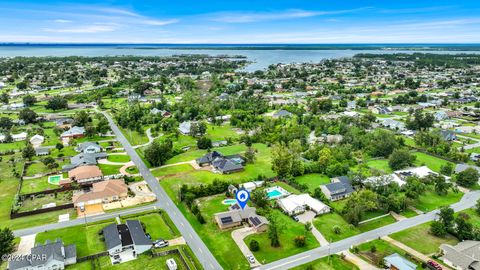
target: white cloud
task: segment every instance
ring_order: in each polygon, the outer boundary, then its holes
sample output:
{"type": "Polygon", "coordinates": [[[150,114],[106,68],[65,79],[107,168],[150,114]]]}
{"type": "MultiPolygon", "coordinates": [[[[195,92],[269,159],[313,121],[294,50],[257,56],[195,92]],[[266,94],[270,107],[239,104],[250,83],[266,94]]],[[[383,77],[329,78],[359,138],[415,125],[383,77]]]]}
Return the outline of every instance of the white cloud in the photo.
{"type": "Polygon", "coordinates": [[[61,19],[57,19],[53,21],[56,23],[70,23],[73,21],[69,20],[61,19]]]}
{"type": "Polygon", "coordinates": [[[179,22],[179,20],[177,19],[167,20],[163,20],[165,21],[159,20],[148,19],[146,20],[142,20],[138,21],[139,23],[147,25],[160,26],[168,25],[171,24],[179,22]]]}
{"type": "Polygon", "coordinates": [[[46,32],[59,33],[93,33],[110,32],[115,31],[117,27],[115,25],[109,24],[94,24],[92,25],[87,25],[79,27],[71,28],[59,28],[55,29],[49,28],[45,28],[42,30],[46,32]]]}

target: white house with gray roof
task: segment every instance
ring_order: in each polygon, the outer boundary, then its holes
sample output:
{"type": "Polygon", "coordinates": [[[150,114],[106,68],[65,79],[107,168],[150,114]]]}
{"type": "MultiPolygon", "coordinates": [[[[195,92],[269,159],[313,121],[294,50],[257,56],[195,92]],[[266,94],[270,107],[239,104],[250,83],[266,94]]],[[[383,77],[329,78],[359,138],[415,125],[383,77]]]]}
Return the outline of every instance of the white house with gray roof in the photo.
{"type": "Polygon", "coordinates": [[[64,269],[68,265],[75,264],[77,259],[76,252],[76,244],[65,246],[61,240],[58,239],[54,242],[46,241],[45,244],[38,244],[34,247],[31,250],[30,256],[20,256],[15,260],[11,260],[8,265],[8,270],[48,270],[55,269],[59,270],[64,269]]]}
{"type": "Polygon", "coordinates": [[[443,255],[442,258],[444,263],[454,269],[459,270],[480,270],[480,241],[467,241],[469,240],[458,243],[458,244],[454,246],[447,244],[439,245],[443,255]]]}

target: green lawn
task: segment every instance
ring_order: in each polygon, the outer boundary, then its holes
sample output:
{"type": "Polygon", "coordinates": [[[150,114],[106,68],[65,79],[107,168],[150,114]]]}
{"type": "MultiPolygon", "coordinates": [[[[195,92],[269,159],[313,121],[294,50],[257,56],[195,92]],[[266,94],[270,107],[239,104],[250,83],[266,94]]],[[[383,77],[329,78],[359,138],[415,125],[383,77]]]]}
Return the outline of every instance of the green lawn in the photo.
{"type": "Polygon", "coordinates": [[[371,230],[385,226],[396,222],[396,220],[390,215],[370,221],[360,224],[357,228],[362,232],[370,231],[371,230]]]}
{"type": "Polygon", "coordinates": [[[419,215],[416,212],[410,209],[406,209],[406,210],[400,213],[399,214],[403,216],[408,218],[413,217],[419,215]]]}
{"type": "Polygon", "coordinates": [[[438,208],[442,206],[449,205],[458,202],[462,198],[463,194],[462,192],[455,193],[451,191],[445,196],[439,195],[434,191],[430,189],[428,190],[417,199],[414,202],[413,206],[418,209],[424,212],[428,212],[438,208]]]}
{"type": "MultiPolygon", "coordinates": [[[[131,144],[132,146],[144,144],[149,142],[148,138],[145,132],[142,134],[141,134],[136,131],[134,131],[126,129],[119,127],[126,138],[131,144]]],[[[146,127],[145,130],[147,129],[146,127]]]]}
{"type": "Polygon", "coordinates": [[[3,152],[13,150],[23,149],[26,146],[25,141],[17,141],[19,142],[5,143],[0,143],[0,152],[3,152]]]}
{"type": "Polygon", "coordinates": [[[123,166],[121,165],[116,165],[102,164],[98,164],[98,166],[101,170],[104,175],[111,175],[118,174],[120,173],[119,169],[123,166]]]}
{"type": "Polygon", "coordinates": [[[46,176],[42,177],[33,179],[27,179],[23,180],[22,189],[21,187],[20,193],[25,194],[43,191],[46,190],[55,189],[59,188],[59,186],[48,183],[48,177],[46,176]]]}
{"type": "Polygon", "coordinates": [[[257,260],[263,264],[278,260],[296,254],[318,247],[319,244],[311,232],[306,233],[304,225],[295,221],[291,218],[278,210],[273,210],[271,214],[276,215],[283,230],[279,235],[281,247],[272,247],[270,244],[270,240],[268,237],[268,232],[250,235],[243,240],[248,245],[253,240],[259,241],[260,250],[253,253],[257,260]],[[306,235],[306,245],[303,247],[297,247],[294,242],[294,238],[297,236],[302,236],[306,235]]]}
{"type": "Polygon", "coordinates": [[[416,158],[415,165],[420,166],[424,165],[431,169],[431,170],[436,172],[438,173],[440,172],[440,168],[450,162],[443,159],[438,158],[424,153],[418,152],[413,153],[415,154],[416,158]]]}
{"type": "Polygon", "coordinates": [[[194,168],[188,164],[181,164],[179,165],[161,168],[159,168],[152,170],[152,174],[157,177],[176,174],[189,172],[194,171],[194,168]]]}
{"type": "Polygon", "coordinates": [[[375,169],[387,174],[390,173],[392,173],[392,169],[389,167],[387,159],[373,159],[375,160],[370,160],[366,163],[370,168],[375,169]]]}
{"type": "Polygon", "coordinates": [[[35,239],[36,243],[43,243],[47,240],[53,241],[58,238],[62,240],[66,245],[71,244],[76,244],[77,254],[78,257],[81,257],[94,254],[105,251],[105,245],[100,234],[99,236],[98,234],[101,230],[108,225],[114,222],[114,220],[110,220],[108,221],[102,221],[102,223],[97,223],[64,228],[50,231],[44,232],[37,234],[35,239]]]}
{"type": "Polygon", "coordinates": [[[357,246],[358,250],[358,255],[363,259],[373,265],[380,266],[384,258],[395,253],[405,256],[406,252],[399,248],[391,244],[386,241],[379,239],[377,239],[372,241],[361,244],[357,246]],[[372,253],[372,249],[373,245],[375,247],[376,251],[372,253]]]}
{"type": "Polygon", "coordinates": [[[169,240],[178,237],[179,235],[175,228],[170,228],[166,223],[159,212],[152,212],[154,213],[143,214],[131,216],[122,217],[122,222],[128,219],[137,219],[144,223],[146,228],[146,232],[150,234],[153,240],[159,239],[160,238],[169,240]]]}
{"type": "Polygon", "coordinates": [[[444,238],[440,238],[435,236],[430,233],[430,223],[426,223],[392,234],[390,237],[401,242],[406,245],[426,255],[430,255],[439,251],[439,246],[444,243],[454,245],[459,242],[455,237],[449,235],[444,238]]]}
{"type": "Polygon", "coordinates": [[[128,270],[135,269],[150,270],[163,269],[167,270],[166,259],[173,258],[176,262],[179,270],[184,270],[188,269],[181,263],[181,260],[178,254],[170,254],[166,256],[151,257],[151,256],[146,254],[142,254],[135,260],[116,265],[112,265],[108,256],[106,256],[96,259],[93,263],[90,261],[82,262],[82,263],[69,266],[65,269],[72,270],[93,270],[97,269],[114,270],[128,270]]]}
{"type": "Polygon", "coordinates": [[[41,209],[43,205],[51,203],[56,203],[57,206],[71,203],[72,199],[72,193],[71,191],[69,192],[59,192],[55,194],[40,195],[36,195],[34,198],[30,197],[26,199],[23,201],[19,211],[22,212],[30,211],[34,210],[41,209]]]}
{"type": "MultiPolygon", "coordinates": [[[[167,161],[166,164],[171,164],[193,160],[194,160],[201,157],[202,156],[208,152],[205,150],[190,150],[175,156],[167,161]]],[[[213,148],[212,151],[217,151],[225,155],[239,154],[243,154],[247,148],[245,145],[241,144],[236,144],[238,145],[225,146],[223,147],[213,148]]],[[[266,146],[261,144],[257,144],[252,147],[257,148],[261,148],[265,150],[266,146]]]]}
{"type": "Polygon", "coordinates": [[[110,154],[107,156],[107,160],[113,162],[121,162],[126,163],[130,161],[130,156],[121,154],[110,154]]]}
{"type": "Polygon", "coordinates": [[[320,231],[327,241],[331,242],[335,242],[355,235],[361,233],[359,229],[352,225],[346,222],[339,214],[335,213],[328,213],[318,217],[313,221],[313,225],[320,231]],[[339,226],[341,231],[340,234],[336,234],[333,230],[334,226],[339,226]]]}
{"type": "Polygon", "coordinates": [[[330,183],[330,179],[328,176],[316,173],[311,173],[313,174],[307,174],[300,176],[296,177],[297,182],[301,184],[306,184],[308,187],[310,192],[312,192],[321,185],[330,183]]]}
{"type": "Polygon", "coordinates": [[[207,127],[207,137],[208,137],[213,141],[225,140],[227,138],[231,138],[235,139],[241,136],[235,132],[229,124],[225,124],[220,126],[208,124],[207,127]]]}
{"type": "Polygon", "coordinates": [[[338,255],[332,255],[329,257],[325,257],[303,265],[296,267],[290,269],[293,270],[305,270],[309,269],[314,270],[355,270],[359,269],[358,267],[351,263],[346,261],[343,259],[338,255]]]}

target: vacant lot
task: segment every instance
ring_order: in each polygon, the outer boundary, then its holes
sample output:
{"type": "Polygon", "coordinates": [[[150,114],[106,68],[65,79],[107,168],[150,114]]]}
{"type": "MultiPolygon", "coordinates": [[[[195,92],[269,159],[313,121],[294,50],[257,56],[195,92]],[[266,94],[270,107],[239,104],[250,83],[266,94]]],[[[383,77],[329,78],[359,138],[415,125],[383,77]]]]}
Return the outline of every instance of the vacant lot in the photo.
{"type": "Polygon", "coordinates": [[[293,268],[291,269],[294,270],[305,270],[309,269],[316,270],[355,270],[359,269],[358,267],[351,263],[344,260],[338,255],[331,255],[330,257],[326,257],[319,259],[316,260],[310,263],[306,264],[293,268]]]}
{"type": "Polygon", "coordinates": [[[308,187],[310,192],[312,192],[321,185],[327,184],[330,183],[330,179],[328,176],[316,173],[311,173],[313,174],[307,174],[294,178],[301,184],[306,184],[308,187]]]}

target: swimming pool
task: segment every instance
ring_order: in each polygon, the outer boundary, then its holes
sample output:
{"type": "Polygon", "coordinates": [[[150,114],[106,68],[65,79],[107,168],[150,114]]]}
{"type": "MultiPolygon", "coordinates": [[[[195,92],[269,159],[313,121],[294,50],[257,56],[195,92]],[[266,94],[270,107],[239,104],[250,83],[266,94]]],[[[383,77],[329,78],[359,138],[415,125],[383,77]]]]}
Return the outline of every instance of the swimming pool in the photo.
{"type": "Polygon", "coordinates": [[[48,179],[48,183],[55,185],[59,185],[59,183],[62,177],[62,175],[52,175],[54,176],[49,176],[48,179]]]}
{"type": "Polygon", "coordinates": [[[267,187],[266,192],[269,200],[270,199],[276,199],[290,195],[290,193],[281,187],[279,186],[276,186],[268,188],[267,187]]]}
{"type": "Polygon", "coordinates": [[[222,201],[222,204],[229,205],[233,205],[237,203],[237,200],[235,199],[226,199],[222,201]]]}

